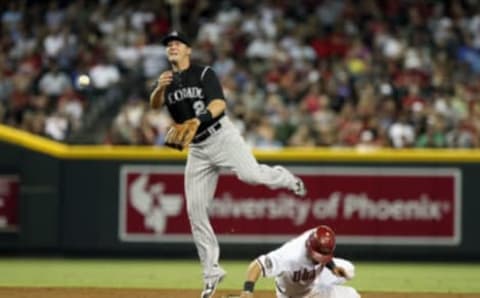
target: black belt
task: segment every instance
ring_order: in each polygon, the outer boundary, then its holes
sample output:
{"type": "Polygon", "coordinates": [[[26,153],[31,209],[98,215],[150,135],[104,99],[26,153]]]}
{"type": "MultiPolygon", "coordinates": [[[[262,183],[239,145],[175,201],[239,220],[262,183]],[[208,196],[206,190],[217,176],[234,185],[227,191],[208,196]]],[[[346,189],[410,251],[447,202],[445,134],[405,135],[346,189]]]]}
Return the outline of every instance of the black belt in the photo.
{"type": "Polygon", "coordinates": [[[220,122],[218,120],[217,122],[207,128],[194,137],[192,143],[199,143],[205,140],[219,130],[222,126],[220,122]]]}

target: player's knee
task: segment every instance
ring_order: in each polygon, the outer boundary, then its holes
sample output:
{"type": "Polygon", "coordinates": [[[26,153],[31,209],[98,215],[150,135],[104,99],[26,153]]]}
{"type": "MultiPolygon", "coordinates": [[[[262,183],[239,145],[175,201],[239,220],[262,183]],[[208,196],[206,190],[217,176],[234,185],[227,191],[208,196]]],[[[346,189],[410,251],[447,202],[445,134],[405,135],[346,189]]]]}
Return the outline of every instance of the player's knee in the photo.
{"type": "Polygon", "coordinates": [[[253,185],[259,184],[260,176],[259,174],[255,172],[239,171],[236,173],[238,179],[248,184],[253,185]]]}
{"type": "Polygon", "coordinates": [[[334,285],[333,290],[331,295],[328,295],[328,297],[337,298],[360,298],[360,294],[354,288],[347,286],[335,286],[334,285]]]}
{"type": "Polygon", "coordinates": [[[341,295],[338,295],[339,298],[358,298],[362,297],[360,295],[354,288],[350,287],[344,287],[342,292],[341,295]]]}
{"type": "Polygon", "coordinates": [[[345,297],[356,298],[361,298],[360,294],[356,291],[356,289],[349,287],[347,290],[348,295],[345,297]]]}
{"type": "Polygon", "coordinates": [[[204,203],[201,202],[201,200],[191,200],[193,201],[187,203],[187,213],[190,221],[193,222],[207,218],[208,218],[208,212],[206,207],[204,203]]]}

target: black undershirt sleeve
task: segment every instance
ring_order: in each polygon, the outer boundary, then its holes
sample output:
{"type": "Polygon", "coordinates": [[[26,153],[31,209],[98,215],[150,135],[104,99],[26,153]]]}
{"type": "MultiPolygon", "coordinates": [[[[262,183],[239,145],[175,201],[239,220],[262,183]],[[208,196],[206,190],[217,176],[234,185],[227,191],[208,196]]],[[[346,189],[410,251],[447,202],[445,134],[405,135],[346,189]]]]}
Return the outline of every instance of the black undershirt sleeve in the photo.
{"type": "Polygon", "coordinates": [[[213,70],[209,67],[205,72],[205,73],[203,77],[202,82],[204,93],[206,104],[208,105],[212,100],[217,99],[225,100],[225,99],[221,85],[217,76],[213,70]]]}

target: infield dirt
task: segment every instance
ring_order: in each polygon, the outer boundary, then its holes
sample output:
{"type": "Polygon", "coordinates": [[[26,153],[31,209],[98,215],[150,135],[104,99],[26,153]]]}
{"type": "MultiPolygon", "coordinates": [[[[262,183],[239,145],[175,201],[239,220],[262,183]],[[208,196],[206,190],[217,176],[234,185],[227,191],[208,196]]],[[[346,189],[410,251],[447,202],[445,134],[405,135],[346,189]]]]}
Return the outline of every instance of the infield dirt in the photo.
{"type": "MultiPolygon", "coordinates": [[[[28,288],[4,287],[0,289],[0,298],[93,298],[178,298],[198,298],[201,290],[183,290],[173,289],[169,290],[161,289],[127,289],[89,288],[28,288]]],[[[362,298],[455,298],[480,298],[480,294],[458,294],[452,293],[448,294],[432,293],[390,293],[386,292],[382,293],[378,292],[373,293],[369,292],[361,292],[362,298]]],[[[227,291],[219,289],[213,298],[220,298],[238,294],[231,290],[227,291]]],[[[258,291],[255,294],[255,298],[275,298],[274,292],[258,291]]]]}

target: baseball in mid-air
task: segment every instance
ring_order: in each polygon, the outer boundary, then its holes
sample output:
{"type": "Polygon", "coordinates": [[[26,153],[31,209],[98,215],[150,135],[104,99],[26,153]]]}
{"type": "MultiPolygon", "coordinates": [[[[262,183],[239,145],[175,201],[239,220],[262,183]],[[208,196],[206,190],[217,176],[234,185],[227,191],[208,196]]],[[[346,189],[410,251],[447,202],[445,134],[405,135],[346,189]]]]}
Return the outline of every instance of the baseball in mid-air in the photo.
{"type": "Polygon", "coordinates": [[[77,80],[78,80],[78,85],[81,87],[86,87],[90,85],[90,77],[87,75],[83,74],[79,76],[77,80]]]}

